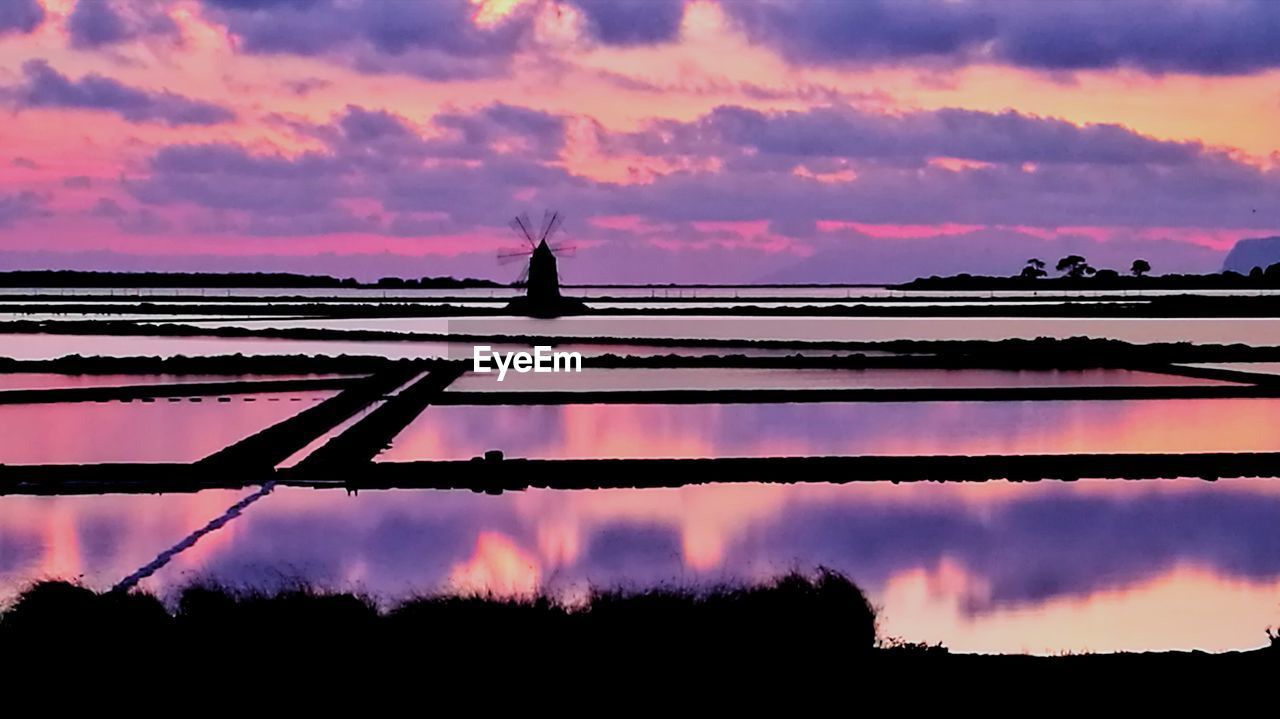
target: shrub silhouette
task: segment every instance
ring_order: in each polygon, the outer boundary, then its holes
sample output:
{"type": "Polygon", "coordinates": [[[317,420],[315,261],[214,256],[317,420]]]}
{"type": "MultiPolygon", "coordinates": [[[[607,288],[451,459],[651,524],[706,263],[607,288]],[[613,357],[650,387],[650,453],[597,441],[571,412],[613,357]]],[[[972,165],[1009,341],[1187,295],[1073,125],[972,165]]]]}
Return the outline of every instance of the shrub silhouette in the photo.
{"type": "Polygon", "coordinates": [[[209,584],[189,586],[180,592],[171,615],[157,598],[143,592],[96,592],[67,582],[44,582],[29,588],[0,619],[0,645],[84,647],[104,641],[141,648],[156,645],[202,653],[252,646],[258,655],[304,659],[341,650],[375,651],[392,648],[411,653],[424,663],[488,661],[496,652],[522,652],[535,647],[540,657],[579,664],[608,656],[614,661],[683,662],[713,658],[723,662],[761,661],[772,655],[827,662],[832,654],[843,658],[867,656],[876,643],[875,612],[859,588],[841,574],[823,569],[811,574],[794,572],[762,584],[747,586],[724,585],[705,589],[660,588],[642,591],[594,590],[579,604],[566,604],[544,595],[521,597],[439,595],[414,597],[382,612],[370,597],[297,586],[274,593],[239,591],[209,584]]]}

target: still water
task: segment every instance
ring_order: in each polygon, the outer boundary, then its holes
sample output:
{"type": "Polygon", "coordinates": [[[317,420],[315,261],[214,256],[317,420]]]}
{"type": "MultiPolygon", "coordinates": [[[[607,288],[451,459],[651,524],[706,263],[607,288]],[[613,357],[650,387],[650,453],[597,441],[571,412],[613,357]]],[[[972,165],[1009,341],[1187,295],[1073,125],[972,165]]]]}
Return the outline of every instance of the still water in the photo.
{"type": "Polygon", "coordinates": [[[153,402],[78,402],[0,405],[0,463],[13,465],[130,462],[192,462],[282,420],[336,393],[332,391],[306,391],[300,392],[236,395],[221,403],[216,397],[204,397],[198,402],[183,398],[159,399],[153,402]]]}
{"type": "Polygon", "coordinates": [[[496,372],[484,373],[467,372],[445,390],[450,392],[545,391],[583,392],[617,390],[814,389],[854,388],[946,388],[1152,386],[1229,385],[1233,383],[1152,372],[1117,369],[1059,370],[929,369],[881,368],[851,370],[830,369],[684,368],[644,369],[636,368],[596,369],[585,367],[579,373],[528,373],[508,372],[500,382],[496,372]]]}
{"type": "Polygon", "coordinates": [[[892,456],[949,454],[964,455],[1106,453],[1149,452],[1280,451],[1280,399],[1196,399],[1192,400],[1113,400],[953,402],[840,402],[728,404],[566,404],[560,405],[428,406],[377,459],[381,461],[468,459],[497,448],[514,457],[551,458],[678,458],[760,456],[887,455],[892,456]]]}
{"type": "Polygon", "coordinates": [[[494,316],[293,319],[210,321],[202,326],[252,329],[281,328],[491,336],[503,336],[616,338],[623,342],[630,338],[690,340],[757,340],[810,342],[879,342],[895,340],[988,340],[1089,337],[1141,344],[1183,342],[1198,344],[1244,344],[1254,346],[1280,346],[1280,319],[1267,317],[1186,318],[1029,317],[794,317],[699,315],[678,316],[656,315],[561,317],[553,320],[494,316]]]}
{"type": "MultiPolygon", "coordinates": [[[[194,357],[240,354],[248,356],[299,355],[352,356],[376,356],[394,359],[409,358],[471,358],[473,343],[409,340],[401,341],[319,340],[268,338],[88,335],[28,333],[18,334],[0,334],[0,357],[24,360],[46,360],[72,355],[114,357],[156,356],[161,357],[185,356],[194,357]]],[[[799,354],[810,356],[829,356],[853,354],[882,355],[889,353],[865,350],[762,348],[657,346],[567,342],[556,345],[557,350],[579,352],[585,357],[609,354],[632,356],[712,356],[716,355],[783,356],[799,354]]],[[[530,350],[530,345],[486,342],[495,351],[530,350]]]]}
{"type": "Polygon", "coordinates": [[[360,375],[314,374],[273,374],[269,375],[247,374],[227,375],[177,374],[65,374],[32,372],[28,373],[0,373],[0,390],[95,388],[146,385],[170,385],[209,382],[336,378],[355,377],[360,375]]]}
{"type": "MultiPolygon", "coordinates": [[[[207,536],[143,585],[162,594],[198,578],[262,587],[302,579],[332,588],[365,590],[385,600],[432,590],[523,592],[540,589],[574,597],[590,585],[644,587],[659,583],[694,585],[755,579],[823,564],[846,573],[863,587],[881,613],[881,634],[944,644],[957,651],[1028,652],[1252,648],[1265,644],[1264,629],[1280,624],[1280,480],[1085,481],[1070,483],[718,485],[657,490],[529,491],[494,496],[442,491],[382,491],[350,496],[336,490],[278,489],[218,532],[207,536]]],[[[191,496],[0,497],[0,599],[37,577],[81,577],[89,586],[108,587],[232,504],[242,492],[206,492],[191,496]]]]}

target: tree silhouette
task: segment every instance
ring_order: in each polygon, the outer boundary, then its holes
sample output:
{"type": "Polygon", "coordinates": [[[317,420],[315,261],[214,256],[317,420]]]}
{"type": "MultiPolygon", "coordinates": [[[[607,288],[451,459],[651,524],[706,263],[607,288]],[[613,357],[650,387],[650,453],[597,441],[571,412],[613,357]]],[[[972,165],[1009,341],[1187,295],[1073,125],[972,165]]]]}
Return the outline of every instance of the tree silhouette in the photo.
{"type": "Polygon", "coordinates": [[[1021,271],[1020,276],[1029,279],[1036,279],[1048,275],[1044,268],[1046,263],[1036,258],[1027,260],[1026,265],[1021,271]]]}
{"type": "Polygon", "coordinates": [[[1063,273],[1068,277],[1077,279],[1086,276],[1095,274],[1096,270],[1091,266],[1087,262],[1083,256],[1075,255],[1069,255],[1060,259],[1056,266],[1056,270],[1063,273]]]}
{"type": "Polygon", "coordinates": [[[1132,264],[1130,271],[1136,277],[1142,277],[1152,269],[1150,264],[1145,259],[1135,259],[1132,264]]]}

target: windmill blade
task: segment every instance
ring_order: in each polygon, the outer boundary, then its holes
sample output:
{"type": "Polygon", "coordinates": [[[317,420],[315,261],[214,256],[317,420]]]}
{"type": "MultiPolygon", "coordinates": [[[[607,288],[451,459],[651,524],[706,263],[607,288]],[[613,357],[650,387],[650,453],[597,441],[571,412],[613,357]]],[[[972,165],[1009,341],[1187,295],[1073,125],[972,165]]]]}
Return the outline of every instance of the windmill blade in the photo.
{"type": "Polygon", "coordinates": [[[550,228],[551,224],[554,220],[555,214],[553,211],[548,209],[549,210],[544,210],[544,213],[541,224],[541,230],[538,236],[541,239],[545,239],[550,228]]]}
{"type": "Polygon", "coordinates": [[[547,241],[559,228],[563,221],[563,215],[557,211],[548,211],[544,213],[543,228],[540,238],[543,241],[547,241]]]}
{"type": "Polygon", "coordinates": [[[557,257],[571,258],[575,256],[578,247],[571,243],[566,243],[562,242],[549,244],[549,247],[557,257]]]}
{"type": "Polygon", "coordinates": [[[506,265],[518,261],[527,260],[531,254],[530,250],[525,249],[513,251],[499,251],[496,256],[497,260],[500,265],[506,265]]]}
{"type": "Polygon", "coordinates": [[[513,250],[499,250],[496,256],[500,258],[515,257],[528,257],[532,254],[532,250],[524,248],[513,250]]]}
{"type": "Polygon", "coordinates": [[[512,219],[509,225],[523,241],[529,244],[531,248],[536,247],[536,242],[534,238],[532,226],[527,215],[527,213],[512,219]]]}
{"type": "Polygon", "coordinates": [[[507,225],[523,240],[527,240],[526,232],[523,225],[522,225],[519,217],[514,217],[507,225]]]}

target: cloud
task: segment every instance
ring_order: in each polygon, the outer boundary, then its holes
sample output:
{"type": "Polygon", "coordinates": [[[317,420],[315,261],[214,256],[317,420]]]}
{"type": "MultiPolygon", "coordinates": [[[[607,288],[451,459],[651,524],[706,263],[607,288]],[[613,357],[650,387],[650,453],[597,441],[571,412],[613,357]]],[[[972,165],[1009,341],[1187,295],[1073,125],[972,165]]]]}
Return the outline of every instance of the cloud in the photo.
{"type": "Polygon", "coordinates": [[[32,170],[39,169],[40,165],[32,159],[21,156],[17,156],[11,159],[11,166],[32,170]]]}
{"type": "Polygon", "coordinates": [[[0,88],[0,96],[18,109],[61,108],[113,112],[128,121],[138,123],[158,123],[172,126],[191,125],[203,126],[229,122],[235,119],[235,113],[223,106],[193,99],[166,91],[152,92],[129,86],[111,78],[96,74],[87,75],[76,81],[60,73],[44,60],[29,60],[22,65],[23,81],[17,85],[0,88]]]}
{"type": "Polygon", "coordinates": [[[0,6],[0,35],[12,33],[27,34],[35,31],[43,22],[46,16],[43,6],[36,0],[5,0],[0,6]]]}
{"type": "Polygon", "coordinates": [[[30,191],[24,191],[10,194],[0,194],[0,228],[9,227],[21,220],[46,214],[44,198],[30,191]]]}
{"type": "Polygon", "coordinates": [[[624,146],[654,155],[807,158],[836,158],[886,161],[917,166],[932,158],[956,158],[988,163],[1183,164],[1206,153],[1201,143],[1156,140],[1115,124],[1075,125],[1064,120],[1027,115],[1012,110],[996,113],[949,108],[892,115],[863,111],[844,104],[795,111],[767,112],[736,106],[721,106],[693,122],[657,121],[639,133],[613,138],[624,146]]]}
{"type": "Polygon", "coordinates": [[[159,36],[177,39],[181,37],[181,31],[177,23],[168,15],[163,6],[146,3],[124,3],[113,0],[78,0],[66,21],[67,31],[72,47],[79,49],[92,49],[128,42],[145,37],[159,36]]]}
{"type": "Polygon", "coordinates": [[[145,208],[137,209],[126,208],[113,198],[101,197],[84,213],[89,216],[109,220],[122,232],[137,235],[152,235],[168,232],[173,226],[169,220],[150,209],[145,208]]]}
{"type": "Polygon", "coordinates": [[[261,3],[242,0],[204,0],[206,17],[223,25],[245,53],[266,55],[279,54],[323,57],[368,73],[405,73],[438,80],[455,80],[500,75],[507,71],[509,62],[530,37],[533,19],[531,8],[519,8],[510,16],[491,26],[479,27],[471,20],[476,7],[467,0],[433,0],[429,2],[386,2],[382,0],[269,0],[261,3]]]}
{"type": "Polygon", "coordinates": [[[304,78],[300,79],[283,81],[281,85],[285,90],[294,95],[301,97],[306,97],[314,92],[328,88],[332,86],[332,82],[321,78],[304,78]]]}
{"type": "Polygon", "coordinates": [[[123,216],[126,212],[122,206],[114,199],[102,197],[98,199],[92,207],[88,210],[88,214],[92,216],[115,219],[123,216]]]}
{"type": "Polygon", "coordinates": [[[773,168],[755,169],[726,167],[726,171],[675,171],[642,185],[592,187],[580,193],[576,203],[606,215],[636,214],[651,219],[674,221],[769,221],[800,218],[879,224],[945,224],[1047,227],[1096,226],[1252,228],[1280,225],[1280,209],[1266,203],[1280,192],[1280,173],[1222,159],[1209,158],[1174,170],[1143,165],[1045,165],[1031,171],[1008,165],[959,169],[929,166],[920,168],[856,165],[854,179],[828,182],[773,168]]]}
{"type": "Polygon", "coordinates": [[[587,30],[592,37],[603,44],[622,46],[657,44],[678,39],[685,4],[684,0],[568,0],[571,4],[581,11],[587,22],[587,30]]]}
{"type": "Polygon", "coordinates": [[[433,119],[434,124],[453,133],[452,139],[436,145],[438,153],[473,157],[493,153],[496,147],[504,146],[510,151],[546,159],[554,158],[562,151],[565,141],[566,121],[563,116],[503,103],[495,103],[472,112],[447,112],[436,115],[433,119]]]}
{"type": "Polygon", "coordinates": [[[978,614],[1011,606],[1032,606],[1057,597],[1083,597],[1097,591],[1135,585],[1178,566],[1206,567],[1227,577],[1271,580],[1280,575],[1280,563],[1262,549],[1277,541],[1274,519],[1280,505],[1274,498],[1241,491],[1207,492],[1197,488],[1187,493],[1149,492],[1120,497],[1095,496],[1056,488],[1033,492],[981,515],[933,501],[917,505],[868,502],[791,502],[780,514],[753,527],[750,538],[729,549],[730,562],[785,563],[800,555],[808,562],[841,568],[871,587],[881,586],[902,570],[936,566],[947,560],[982,579],[982,591],[969,599],[968,611],[978,614]]]}
{"type": "Polygon", "coordinates": [[[141,201],[152,204],[189,203],[217,210],[247,210],[266,215],[314,212],[329,209],[336,198],[344,195],[345,176],[348,169],[340,158],[321,153],[305,153],[296,157],[253,153],[238,145],[226,143],[169,145],[156,152],[149,162],[151,174],[143,180],[129,183],[128,188],[141,201]]]}
{"type": "Polygon", "coordinates": [[[741,282],[797,263],[792,279],[821,274],[824,268],[860,266],[859,281],[885,280],[894,266],[941,273],[949,266],[1004,272],[1010,255],[1024,260],[1019,246],[1034,243],[1044,255],[1076,250],[1102,264],[1142,254],[1166,271],[1211,269],[1220,259],[1175,231],[1167,241],[1119,242],[1131,226],[1137,239],[1145,228],[1249,228],[1280,223],[1280,210],[1268,201],[1280,191],[1280,170],[1260,168],[1198,143],[1161,141],[1117,125],[1084,125],[1012,112],[988,113],[951,109],[885,115],[839,106],[773,113],[723,106],[689,122],[654,120],[634,132],[610,133],[592,121],[512,105],[444,110],[420,125],[387,110],[349,106],[325,123],[288,126],[321,146],[291,155],[224,142],[169,145],[154,152],[143,173],[124,182],[132,197],[156,209],[169,205],[198,210],[189,227],[198,232],[274,236],[364,233],[400,237],[492,237],[511,213],[532,207],[560,206],[577,218],[632,216],[641,220],[637,229],[609,229],[583,222],[574,235],[600,244],[579,258],[580,274],[656,280],[674,255],[686,266],[741,282]],[[620,184],[573,173],[562,157],[570,125],[593,128],[603,149],[621,160],[657,160],[644,182],[620,184]],[[961,226],[933,241],[877,240],[830,225],[961,226]],[[1055,228],[1113,227],[1111,245],[1055,228]],[[751,237],[701,224],[757,222],[765,235],[751,237]],[[933,264],[912,258],[947,258],[933,264]]]}
{"type": "Polygon", "coordinates": [[[1073,125],[1064,121],[1009,112],[995,114],[953,109],[893,115],[866,113],[842,106],[771,114],[738,107],[722,107],[689,122],[658,120],[635,133],[603,134],[602,145],[620,157],[661,157],[679,168],[654,175],[646,184],[596,188],[582,195],[603,214],[640,215],[654,220],[799,222],[817,220],[916,225],[946,223],[1013,226],[1263,227],[1280,223],[1280,211],[1265,199],[1280,191],[1280,170],[1261,168],[1195,142],[1170,142],[1144,136],[1117,125],[1073,125]],[[940,158],[961,159],[958,165],[940,158]]]}
{"type": "Polygon", "coordinates": [[[501,76],[509,72],[513,58],[523,50],[537,46],[536,29],[538,12],[560,12],[559,4],[572,5],[581,15],[583,33],[591,40],[605,45],[630,46],[654,44],[678,40],[685,0],[543,0],[515,5],[509,13],[490,23],[476,23],[477,5],[469,0],[432,0],[428,2],[388,2],[381,0],[204,0],[205,17],[224,26],[245,53],[266,55],[285,54],[324,58],[366,73],[396,73],[413,75],[433,80],[452,81],[501,76]]]}
{"type": "Polygon", "coordinates": [[[1247,74],[1280,67],[1280,45],[1274,41],[1280,30],[1280,4],[1267,0],[1239,0],[1232,2],[1203,2],[1199,0],[1131,0],[1119,3],[1075,2],[1071,0],[1041,0],[1034,2],[919,0],[866,0],[858,2],[722,2],[722,6],[754,42],[773,48],[793,63],[808,65],[859,64],[899,64],[931,61],[951,64],[998,63],[1046,71],[1104,70],[1131,68],[1154,74],[1181,73],[1208,75],[1247,74]]]}
{"type": "Polygon", "coordinates": [[[293,155],[266,153],[231,143],[182,144],[163,147],[150,158],[147,175],[128,182],[129,191],[140,201],[154,205],[185,203],[211,210],[239,211],[247,215],[236,223],[221,219],[203,229],[229,232],[234,227],[261,234],[284,235],[292,222],[301,234],[386,230],[369,212],[355,213],[346,208],[352,202],[376,203],[386,212],[407,214],[393,223],[392,234],[404,234],[410,227],[423,226],[419,214],[436,213],[435,225],[474,229],[476,223],[498,225],[519,189],[544,189],[574,182],[572,176],[552,163],[564,141],[564,118],[521,107],[496,104],[466,112],[452,111],[436,114],[426,134],[403,117],[387,111],[348,106],[327,125],[298,126],[297,130],[324,143],[325,148],[293,155]],[[503,208],[503,215],[494,216],[495,207],[503,208]]]}
{"type": "Polygon", "coordinates": [[[404,118],[384,110],[369,110],[349,104],[338,122],[345,138],[354,143],[368,143],[387,138],[406,138],[416,136],[404,118]]]}

